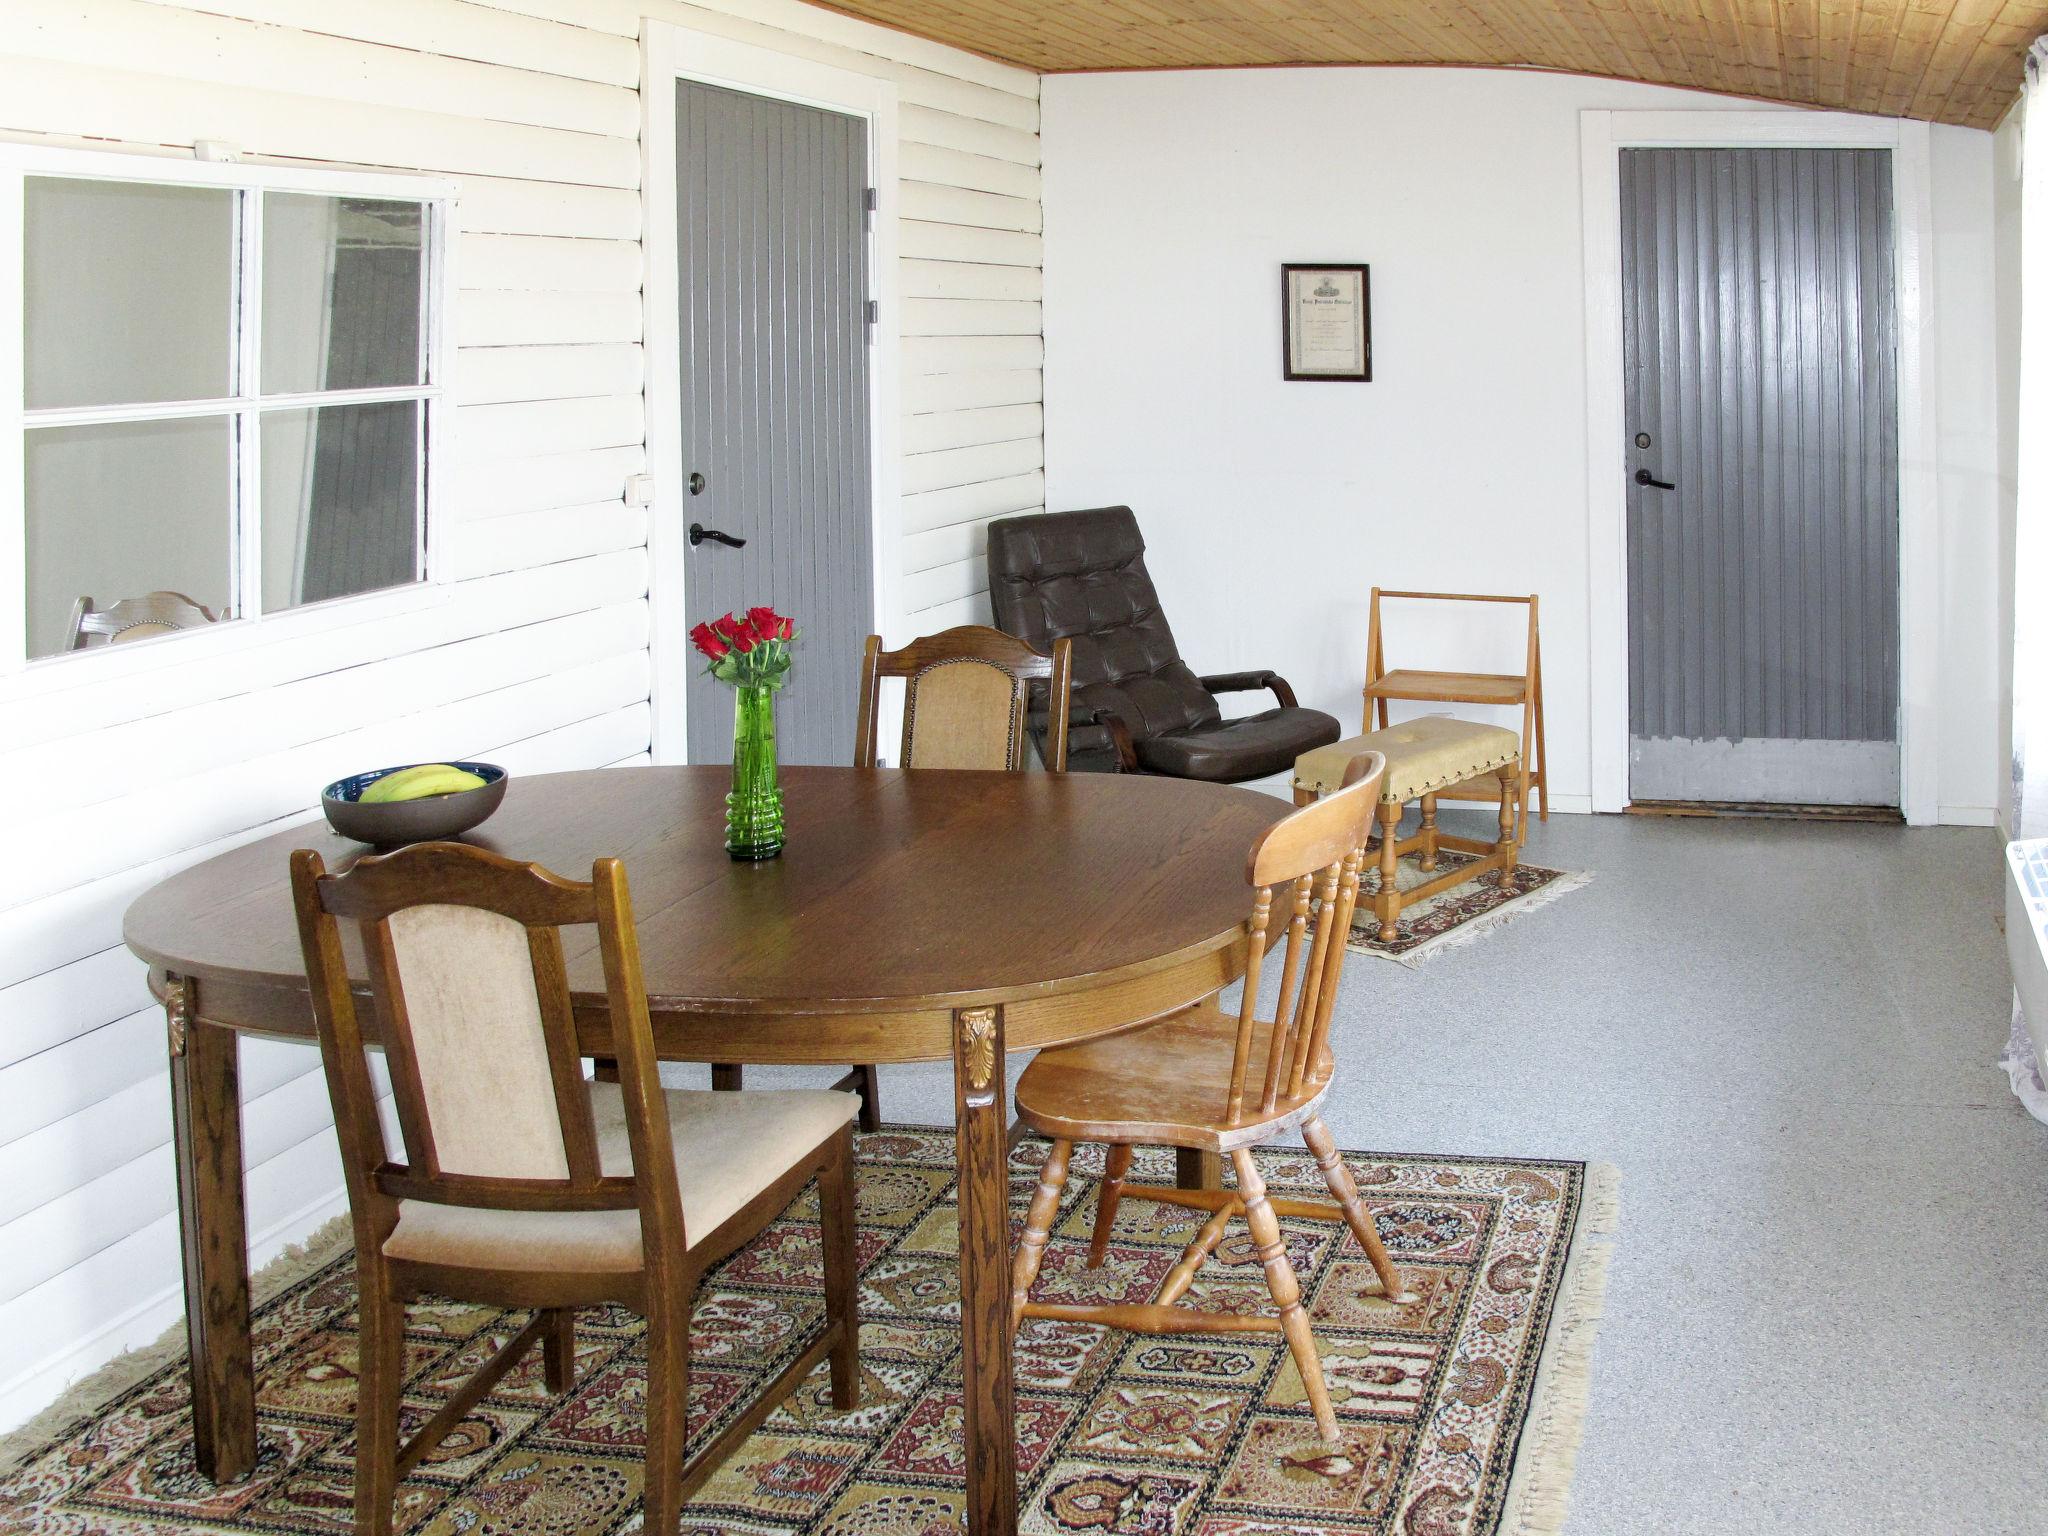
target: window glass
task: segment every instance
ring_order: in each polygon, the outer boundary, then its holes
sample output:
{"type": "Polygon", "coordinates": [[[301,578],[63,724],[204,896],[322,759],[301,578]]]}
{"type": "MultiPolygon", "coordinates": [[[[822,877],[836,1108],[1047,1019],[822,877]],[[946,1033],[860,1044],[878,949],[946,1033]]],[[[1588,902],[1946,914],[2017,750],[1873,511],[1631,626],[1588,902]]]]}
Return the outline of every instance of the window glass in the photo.
{"type": "Polygon", "coordinates": [[[25,182],[25,403],[28,408],[98,406],[225,397],[232,393],[233,325],[234,193],[230,190],[30,176],[25,182]]]}
{"type": "Polygon", "coordinates": [[[424,288],[424,206],[417,203],[266,193],[263,217],[263,324],[260,389],[267,395],[339,389],[407,387],[422,383],[420,343],[424,288]]]}
{"type": "Polygon", "coordinates": [[[25,434],[26,544],[28,654],[36,658],[71,650],[73,610],[82,597],[98,612],[157,591],[178,592],[218,617],[231,611],[233,464],[231,417],[213,416],[36,429],[25,434]]]}
{"type": "Polygon", "coordinates": [[[264,412],[261,419],[262,605],[265,613],[410,582],[417,578],[418,470],[423,403],[413,400],[264,412]]]}

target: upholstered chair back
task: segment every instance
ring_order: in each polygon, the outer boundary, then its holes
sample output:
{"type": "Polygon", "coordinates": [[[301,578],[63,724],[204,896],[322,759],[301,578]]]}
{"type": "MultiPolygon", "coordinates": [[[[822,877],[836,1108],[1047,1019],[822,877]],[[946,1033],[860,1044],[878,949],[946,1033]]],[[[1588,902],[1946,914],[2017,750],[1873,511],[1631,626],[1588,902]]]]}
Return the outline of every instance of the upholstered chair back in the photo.
{"type": "MultiPolygon", "coordinates": [[[[1146,567],[1144,542],[1131,508],[1123,506],[1000,519],[987,528],[987,552],[991,603],[998,627],[1044,650],[1062,638],[1073,642],[1073,695],[1082,715],[1104,710],[1121,718],[1135,740],[1216,723],[1222,717],[1216,701],[1181,657],[1146,567]]],[[[1106,749],[1109,743],[1101,726],[1077,729],[1070,747],[1076,753],[1106,749]]]]}
{"type": "Polygon", "coordinates": [[[1345,960],[1362,865],[1386,761],[1375,751],[1355,759],[1338,791],[1274,824],[1251,849],[1246,875],[1255,892],[1235,1054],[1225,1113],[1228,1126],[1268,1116],[1285,1101],[1298,1100],[1327,1081],[1335,1065],[1329,1045],[1330,1021],[1345,960]],[[1272,1019],[1258,1018],[1260,983],[1275,948],[1276,928],[1282,977],[1272,1019]]]}
{"type": "Polygon", "coordinates": [[[914,641],[897,652],[881,651],[879,635],[869,637],[863,664],[855,767],[876,766],[880,689],[883,678],[901,678],[905,685],[899,766],[906,768],[974,769],[1019,771],[1026,766],[1029,713],[1045,734],[1047,766],[1057,772],[1065,769],[1071,647],[1063,639],[1042,652],[1011,635],[983,626],[962,626],[914,641]]]}
{"type": "Polygon", "coordinates": [[[345,873],[328,874],[318,854],[304,849],[292,856],[293,885],[323,1053],[359,1229],[359,1240],[382,1241],[401,1199],[502,1210],[590,1211],[640,1208],[644,1225],[672,1223],[681,1241],[680,1204],[669,1118],[661,1094],[623,867],[614,859],[597,860],[590,883],[574,882],[462,843],[428,843],[361,860],[345,873]],[[604,1175],[566,969],[562,930],[596,925],[634,1173],[604,1175]],[[403,1161],[387,1157],[364,1053],[373,1042],[384,1046],[403,1145],[403,1161]],[[360,934],[373,1010],[367,1029],[351,985],[340,923],[351,920],[360,934]]]}

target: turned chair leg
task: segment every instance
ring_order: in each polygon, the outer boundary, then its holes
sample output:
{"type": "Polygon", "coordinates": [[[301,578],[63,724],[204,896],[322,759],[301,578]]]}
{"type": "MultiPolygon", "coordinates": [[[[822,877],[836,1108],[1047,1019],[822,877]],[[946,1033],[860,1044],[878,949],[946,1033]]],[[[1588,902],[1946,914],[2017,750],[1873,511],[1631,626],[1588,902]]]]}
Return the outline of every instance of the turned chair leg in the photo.
{"type": "Polygon", "coordinates": [[[680,1526],[689,1387],[689,1343],[690,1295],[652,1297],[647,1329],[646,1457],[643,1478],[643,1529],[647,1536],[676,1536],[680,1526]]]}
{"type": "Polygon", "coordinates": [[[1107,1149],[1105,1170],[1098,1192],[1097,1211],[1087,1261],[1087,1268],[1099,1268],[1103,1262],[1135,1149],[1131,1144],[1111,1144],[1107,1149]]]}
{"type": "Polygon", "coordinates": [[[1232,1151],[1245,1216],[1293,1359],[1303,1381],[1320,1435],[1329,1444],[1339,1442],[1338,1427],[1306,1310],[1301,1303],[1299,1282],[1288,1256],[1275,1211],[1267,1199],[1265,1186],[1249,1148],[1232,1151]]]}
{"type": "Polygon", "coordinates": [[[852,1169],[851,1129],[843,1129],[835,1139],[835,1154],[819,1175],[819,1215],[821,1220],[827,1320],[840,1326],[841,1334],[832,1350],[829,1363],[833,1406],[844,1411],[859,1405],[859,1373],[858,1264],[855,1225],[855,1190],[852,1169]]]}
{"type": "Polygon", "coordinates": [[[1381,830],[1380,843],[1380,884],[1374,898],[1374,909],[1379,925],[1378,937],[1383,942],[1392,942],[1398,935],[1398,916],[1400,905],[1397,883],[1399,828],[1403,807],[1399,804],[1382,803],[1377,810],[1381,830]]]}
{"type": "Polygon", "coordinates": [[[1516,810],[1519,793],[1526,793],[1522,787],[1525,782],[1518,763],[1500,769],[1497,775],[1501,788],[1499,836],[1495,851],[1503,861],[1498,877],[1498,883],[1503,889],[1514,886],[1517,863],[1517,847],[1516,810]]]}
{"type": "Polygon", "coordinates": [[[377,1276],[362,1280],[359,1307],[356,1476],[354,1511],[356,1536],[390,1536],[394,1523],[399,1407],[403,1374],[404,1306],[385,1297],[377,1276]]]}
{"type": "Polygon", "coordinates": [[[1354,1179],[1326,1125],[1316,1116],[1302,1123],[1300,1131],[1341,1210],[1347,1224],[1377,1274],[1386,1298],[1399,1304],[1415,1300],[1415,1293],[1408,1290],[1377,1232],[1376,1225],[1360,1195],[1354,1179]]]}
{"type": "Polygon", "coordinates": [[[1012,1333],[1020,1326],[1031,1286],[1036,1280],[1067,1176],[1072,1142],[1055,1139],[1042,1169],[1040,1180],[1030,1205],[1013,1264],[1012,1333]]]}
{"type": "Polygon", "coordinates": [[[1434,871],[1438,865],[1439,843],[1439,831],[1437,821],[1437,797],[1433,794],[1421,796],[1420,805],[1421,822],[1420,831],[1422,842],[1420,857],[1420,868],[1425,871],[1434,871]]]}
{"type": "Polygon", "coordinates": [[[574,1311],[568,1308],[556,1308],[548,1313],[547,1326],[542,1338],[544,1377],[549,1394],[556,1395],[566,1392],[573,1386],[575,1377],[575,1340],[574,1311]]]}

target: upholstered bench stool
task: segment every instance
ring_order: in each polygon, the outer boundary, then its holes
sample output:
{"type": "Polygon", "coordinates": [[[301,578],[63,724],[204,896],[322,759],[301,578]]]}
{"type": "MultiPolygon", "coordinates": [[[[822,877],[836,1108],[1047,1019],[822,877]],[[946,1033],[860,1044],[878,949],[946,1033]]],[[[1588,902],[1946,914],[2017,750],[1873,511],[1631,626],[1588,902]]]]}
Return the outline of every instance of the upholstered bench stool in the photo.
{"type": "Polygon", "coordinates": [[[1516,811],[1521,781],[1520,739],[1511,730],[1439,716],[1424,716],[1313,750],[1296,759],[1293,785],[1296,805],[1306,805],[1341,786],[1346,766],[1361,753],[1378,750],[1387,759],[1377,810],[1380,882],[1372,903],[1382,942],[1396,938],[1400,911],[1457,883],[1497,870],[1502,886],[1511,883],[1517,863],[1516,811]],[[1436,820],[1438,791],[1488,774],[1500,779],[1500,839],[1490,844],[1440,833],[1436,820]],[[1421,869],[1434,872],[1442,848],[1477,854],[1480,858],[1403,892],[1395,884],[1400,856],[1419,851],[1421,869]],[[1421,801],[1420,830],[1404,841],[1397,834],[1406,804],[1421,801]]]}

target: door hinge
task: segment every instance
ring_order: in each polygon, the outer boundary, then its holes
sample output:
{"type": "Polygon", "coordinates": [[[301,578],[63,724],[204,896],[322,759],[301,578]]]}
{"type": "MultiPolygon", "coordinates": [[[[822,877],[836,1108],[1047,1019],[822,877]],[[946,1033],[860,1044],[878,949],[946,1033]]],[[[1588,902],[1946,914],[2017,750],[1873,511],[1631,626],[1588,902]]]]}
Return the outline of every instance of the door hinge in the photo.
{"type": "Polygon", "coordinates": [[[865,317],[867,329],[867,339],[872,343],[874,330],[879,320],[879,302],[875,299],[868,299],[865,306],[865,317]]]}
{"type": "Polygon", "coordinates": [[[874,219],[878,206],[878,193],[877,188],[871,186],[864,189],[862,206],[864,211],[864,222],[867,227],[872,227],[874,219]]]}

